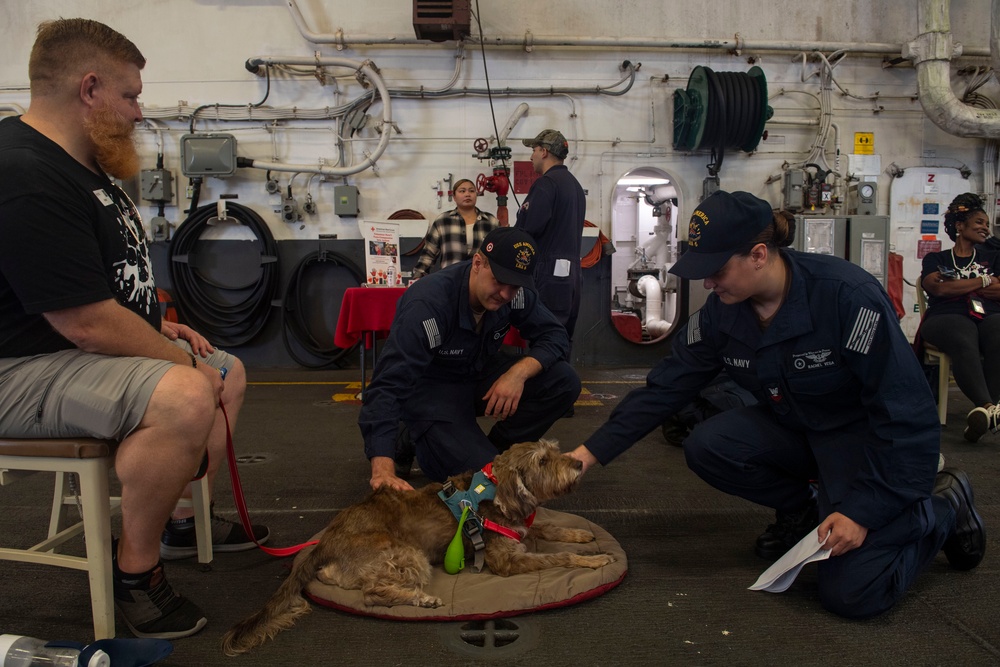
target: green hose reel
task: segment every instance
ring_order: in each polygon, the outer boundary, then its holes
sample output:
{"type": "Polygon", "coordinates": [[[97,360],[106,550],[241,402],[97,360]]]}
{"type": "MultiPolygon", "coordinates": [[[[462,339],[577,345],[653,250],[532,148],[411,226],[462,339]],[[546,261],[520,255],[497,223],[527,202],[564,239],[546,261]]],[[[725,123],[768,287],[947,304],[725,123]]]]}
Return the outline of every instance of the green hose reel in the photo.
{"type": "Polygon", "coordinates": [[[763,70],[755,65],[747,73],[733,72],[715,72],[706,66],[697,66],[691,73],[686,90],[674,91],[674,130],[673,147],[677,150],[685,150],[738,148],[746,152],[755,150],[762,137],[765,123],[773,116],[773,109],[768,105],[767,84],[763,70]]]}

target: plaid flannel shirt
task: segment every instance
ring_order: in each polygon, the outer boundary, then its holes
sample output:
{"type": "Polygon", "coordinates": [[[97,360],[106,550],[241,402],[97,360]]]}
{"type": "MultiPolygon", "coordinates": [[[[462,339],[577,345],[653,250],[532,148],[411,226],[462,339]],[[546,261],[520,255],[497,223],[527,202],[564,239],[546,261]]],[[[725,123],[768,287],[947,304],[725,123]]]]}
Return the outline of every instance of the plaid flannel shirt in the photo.
{"type": "Polygon", "coordinates": [[[433,221],[423,241],[423,249],[411,275],[414,279],[422,277],[428,273],[437,260],[440,260],[440,269],[470,258],[478,249],[487,234],[500,224],[494,215],[482,211],[476,208],[477,218],[473,226],[473,242],[471,246],[466,242],[466,223],[457,208],[441,215],[433,221]]]}

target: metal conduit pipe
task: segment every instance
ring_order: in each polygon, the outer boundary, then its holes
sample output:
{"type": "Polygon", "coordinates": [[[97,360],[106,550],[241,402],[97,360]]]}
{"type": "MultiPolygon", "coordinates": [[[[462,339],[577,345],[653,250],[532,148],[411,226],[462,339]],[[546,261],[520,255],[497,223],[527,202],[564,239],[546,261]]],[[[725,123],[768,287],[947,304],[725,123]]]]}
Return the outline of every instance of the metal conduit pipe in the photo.
{"type": "MultiPolygon", "coordinates": [[[[954,44],[950,29],[949,8],[950,0],[919,0],[918,11],[918,26],[921,32],[915,40],[907,44],[902,56],[913,61],[917,71],[918,97],[926,115],[937,125],[945,131],[955,136],[978,138],[1000,138],[1000,110],[976,108],[965,104],[954,94],[951,85],[951,57],[961,55],[962,49],[954,44]]],[[[995,42],[1000,0],[992,0],[992,12],[991,45],[995,42]]],[[[994,63],[998,56],[994,53],[994,63]]]]}
{"type": "Polygon", "coordinates": [[[383,80],[369,63],[345,58],[329,57],[259,57],[246,60],[246,68],[253,73],[262,66],[269,65],[333,66],[350,68],[362,72],[377,90],[383,106],[381,135],[377,148],[359,164],[346,167],[336,167],[308,164],[294,164],[275,161],[252,160],[250,164],[253,168],[283,172],[296,172],[334,176],[345,176],[361,172],[373,165],[385,151],[393,129],[390,97],[389,92],[383,80]]]}
{"type": "MultiPolygon", "coordinates": [[[[579,36],[541,37],[528,32],[522,36],[483,36],[484,47],[520,47],[530,52],[534,47],[599,48],[614,50],[641,48],[655,50],[667,49],[682,50],[754,51],[790,52],[809,51],[831,52],[845,49],[853,54],[884,55],[898,56],[904,45],[894,43],[834,42],[797,42],[773,40],[743,40],[738,34],[732,38],[720,39],[697,38],[687,39],[657,37],[641,38],[615,38],[607,37],[595,38],[579,36]]],[[[292,19],[303,38],[314,44],[334,44],[339,51],[354,45],[389,45],[408,46],[413,45],[436,46],[441,44],[424,39],[386,35],[356,35],[348,39],[340,28],[336,33],[318,33],[310,28],[294,0],[285,0],[292,19]]],[[[971,57],[990,57],[990,48],[965,48],[964,55],[971,57]]]]}

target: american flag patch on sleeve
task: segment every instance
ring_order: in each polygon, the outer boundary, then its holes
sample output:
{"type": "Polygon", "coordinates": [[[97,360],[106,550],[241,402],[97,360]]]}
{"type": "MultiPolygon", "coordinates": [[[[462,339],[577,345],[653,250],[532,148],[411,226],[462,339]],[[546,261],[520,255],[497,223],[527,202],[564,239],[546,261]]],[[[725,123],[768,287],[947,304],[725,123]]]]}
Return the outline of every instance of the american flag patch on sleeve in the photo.
{"type": "Polygon", "coordinates": [[[433,318],[425,320],[422,324],[427,336],[428,344],[430,349],[435,349],[441,345],[442,341],[436,319],[433,318]]]}
{"type": "Polygon", "coordinates": [[[701,311],[699,310],[690,317],[688,322],[687,339],[687,344],[690,345],[701,341],[702,337],[700,326],[700,315],[701,311]]]}
{"type": "Polygon", "coordinates": [[[870,350],[881,317],[879,313],[871,309],[862,307],[859,312],[846,344],[846,349],[863,354],[868,354],[870,350]]]}

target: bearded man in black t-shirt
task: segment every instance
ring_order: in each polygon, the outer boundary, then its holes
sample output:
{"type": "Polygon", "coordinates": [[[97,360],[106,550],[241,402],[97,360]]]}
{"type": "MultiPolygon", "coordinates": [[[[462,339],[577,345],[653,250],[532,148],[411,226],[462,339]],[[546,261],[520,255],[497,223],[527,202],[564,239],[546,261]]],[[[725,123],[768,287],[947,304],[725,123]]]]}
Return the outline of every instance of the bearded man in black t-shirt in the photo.
{"type": "MultiPolygon", "coordinates": [[[[130,178],[139,170],[139,160],[131,135],[142,116],[138,102],[145,59],[131,41],[105,25],[85,19],[62,19],[41,24],[30,58],[31,104],[26,114],[0,123],[0,302],[0,436],[14,438],[94,437],[119,441],[114,465],[122,486],[122,535],[113,545],[114,598],[131,630],[138,636],[173,639],[194,634],[207,624],[203,612],[193,603],[174,592],[163,576],[162,560],[196,555],[192,509],[177,509],[178,497],[190,496],[189,483],[208,453],[210,483],[226,455],[224,409],[233,423],[243,402],[246,373],[238,358],[213,348],[205,338],[183,324],[161,321],[144,228],[135,205],[108,177],[130,178]]],[[[234,552],[256,546],[241,527],[213,516],[213,549],[234,552]]],[[[260,543],[268,538],[267,528],[257,525],[252,529],[260,543]]]]}

